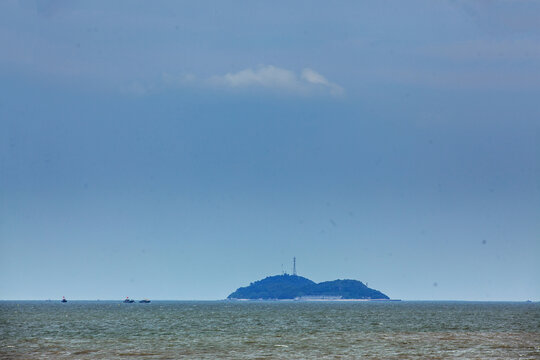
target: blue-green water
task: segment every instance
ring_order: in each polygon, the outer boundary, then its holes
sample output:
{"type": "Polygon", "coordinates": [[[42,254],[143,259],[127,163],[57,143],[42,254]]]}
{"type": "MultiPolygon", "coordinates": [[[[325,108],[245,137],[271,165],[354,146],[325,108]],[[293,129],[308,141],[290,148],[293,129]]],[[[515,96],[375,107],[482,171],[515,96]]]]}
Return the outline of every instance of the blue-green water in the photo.
{"type": "Polygon", "coordinates": [[[9,301],[0,303],[0,359],[173,359],[182,358],[205,359],[261,359],[265,358],[288,359],[316,358],[373,359],[436,359],[459,358],[504,359],[513,358],[540,359],[540,303],[390,302],[164,302],[155,301],[149,304],[127,304],[104,301],[71,301],[65,304],[54,302],[9,301]]]}

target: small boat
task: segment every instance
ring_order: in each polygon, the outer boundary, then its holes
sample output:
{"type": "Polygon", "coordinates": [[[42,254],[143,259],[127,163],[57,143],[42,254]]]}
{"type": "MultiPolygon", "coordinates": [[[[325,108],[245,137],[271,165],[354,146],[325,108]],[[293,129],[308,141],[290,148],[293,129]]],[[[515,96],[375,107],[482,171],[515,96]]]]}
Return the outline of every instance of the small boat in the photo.
{"type": "Polygon", "coordinates": [[[63,303],[67,303],[67,299],[66,301],[65,297],[64,295],[61,301],[63,303]]]}
{"type": "Polygon", "coordinates": [[[152,302],[148,299],[142,299],[144,300],[140,300],[139,303],[148,303],[152,302]]]}
{"type": "Polygon", "coordinates": [[[134,303],[135,301],[131,299],[128,298],[130,297],[126,297],[126,299],[122,302],[125,303],[134,303]]]}

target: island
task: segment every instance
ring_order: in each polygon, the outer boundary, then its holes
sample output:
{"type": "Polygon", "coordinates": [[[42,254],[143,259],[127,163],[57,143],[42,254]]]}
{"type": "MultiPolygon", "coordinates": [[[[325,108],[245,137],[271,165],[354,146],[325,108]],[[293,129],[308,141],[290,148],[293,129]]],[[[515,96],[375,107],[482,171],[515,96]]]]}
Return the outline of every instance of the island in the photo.
{"type": "Polygon", "coordinates": [[[350,279],[329,281],[317,283],[304,277],[296,275],[283,274],[268,277],[252,283],[248,286],[239,288],[228,296],[227,299],[232,300],[391,300],[388,296],[377,290],[368,287],[360,281],[350,279]]]}

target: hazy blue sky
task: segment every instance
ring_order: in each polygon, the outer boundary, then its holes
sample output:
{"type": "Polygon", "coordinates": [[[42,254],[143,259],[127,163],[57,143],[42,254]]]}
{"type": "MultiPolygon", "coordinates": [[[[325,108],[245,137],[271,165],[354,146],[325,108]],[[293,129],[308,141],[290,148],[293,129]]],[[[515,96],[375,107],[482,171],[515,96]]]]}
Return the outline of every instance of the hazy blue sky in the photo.
{"type": "Polygon", "coordinates": [[[241,285],[290,269],[295,255],[299,274],[318,282],[340,278],[356,278],[396,299],[540,300],[540,1],[507,0],[345,1],[22,1],[0,1],[0,299],[120,299],[124,297],[163,299],[221,299],[241,285]]]}

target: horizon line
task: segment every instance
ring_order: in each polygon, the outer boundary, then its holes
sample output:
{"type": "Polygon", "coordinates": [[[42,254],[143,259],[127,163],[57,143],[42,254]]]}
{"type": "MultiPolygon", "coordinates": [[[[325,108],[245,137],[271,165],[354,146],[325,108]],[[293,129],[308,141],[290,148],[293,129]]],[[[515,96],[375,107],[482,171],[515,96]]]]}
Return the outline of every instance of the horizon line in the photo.
{"type": "MultiPolygon", "coordinates": [[[[150,299],[152,301],[166,301],[189,302],[219,302],[223,301],[240,302],[281,302],[285,301],[304,302],[397,302],[395,301],[404,302],[513,302],[536,303],[540,302],[540,300],[534,300],[530,299],[522,300],[477,300],[443,299],[332,299],[323,299],[314,301],[310,300],[280,299],[229,299],[225,298],[223,299],[150,299]]],[[[61,302],[61,298],[56,299],[0,299],[0,302],[33,301],[54,302],[61,302]]],[[[67,299],[68,302],[77,301],[99,302],[103,301],[110,302],[122,302],[122,299],[67,299]]],[[[140,300],[145,299],[149,298],[141,298],[140,300]]],[[[134,297],[130,299],[136,300],[134,297]]]]}

